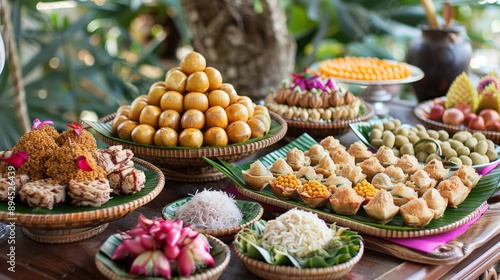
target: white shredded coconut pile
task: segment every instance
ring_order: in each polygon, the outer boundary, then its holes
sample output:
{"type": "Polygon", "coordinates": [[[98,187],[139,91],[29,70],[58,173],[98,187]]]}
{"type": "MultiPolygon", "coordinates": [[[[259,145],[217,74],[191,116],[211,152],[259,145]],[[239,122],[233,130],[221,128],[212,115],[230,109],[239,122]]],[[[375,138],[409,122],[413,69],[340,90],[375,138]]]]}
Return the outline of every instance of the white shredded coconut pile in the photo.
{"type": "Polygon", "coordinates": [[[279,245],[284,246],[290,254],[298,257],[302,257],[306,256],[310,253],[327,247],[330,241],[336,233],[328,227],[324,221],[318,218],[317,214],[295,208],[281,215],[274,220],[270,220],[266,225],[263,232],[262,244],[266,246],[279,245]]]}
{"type": "Polygon", "coordinates": [[[222,191],[203,190],[203,191],[197,193],[185,204],[180,207],[175,214],[175,218],[180,219],[186,224],[191,224],[192,227],[197,230],[216,229],[228,228],[237,226],[241,223],[243,216],[236,203],[233,197],[222,191]]]}

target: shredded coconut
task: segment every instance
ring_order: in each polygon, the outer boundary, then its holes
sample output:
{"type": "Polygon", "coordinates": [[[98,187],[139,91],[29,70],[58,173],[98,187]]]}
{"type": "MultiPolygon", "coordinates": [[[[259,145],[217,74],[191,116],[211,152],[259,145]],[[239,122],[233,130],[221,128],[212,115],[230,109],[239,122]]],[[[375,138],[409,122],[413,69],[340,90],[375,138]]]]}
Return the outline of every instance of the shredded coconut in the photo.
{"type": "Polygon", "coordinates": [[[280,245],[285,247],[290,254],[299,257],[303,257],[322,248],[326,248],[331,240],[334,236],[335,232],[329,228],[323,220],[319,219],[316,214],[302,210],[294,208],[281,215],[274,220],[269,221],[264,228],[263,234],[262,245],[267,246],[280,245]]]}
{"type": "Polygon", "coordinates": [[[237,226],[241,223],[243,216],[236,203],[233,197],[222,191],[203,190],[203,191],[197,193],[185,204],[180,207],[175,214],[175,218],[183,220],[184,223],[189,224],[196,230],[217,229],[228,228],[237,226]]]}

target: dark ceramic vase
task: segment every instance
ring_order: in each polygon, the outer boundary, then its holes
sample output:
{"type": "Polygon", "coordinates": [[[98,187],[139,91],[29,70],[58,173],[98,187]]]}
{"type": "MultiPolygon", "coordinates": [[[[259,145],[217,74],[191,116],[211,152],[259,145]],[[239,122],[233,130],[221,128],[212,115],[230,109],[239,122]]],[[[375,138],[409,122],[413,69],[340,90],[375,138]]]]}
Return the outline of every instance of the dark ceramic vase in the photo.
{"type": "Polygon", "coordinates": [[[412,41],[409,47],[406,58],[407,62],[422,69],[425,75],[421,80],[412,84],[412,88],[419,102],[445,95],[454,79],[463,72],[468,72],[472,51],[470,43],[464,40],[461,34],[464,32],[464,28],[460,26],[454,26],[448,29],[436,29],[422,24],[420,28],[422,32],[422,36],[412,41]]]}

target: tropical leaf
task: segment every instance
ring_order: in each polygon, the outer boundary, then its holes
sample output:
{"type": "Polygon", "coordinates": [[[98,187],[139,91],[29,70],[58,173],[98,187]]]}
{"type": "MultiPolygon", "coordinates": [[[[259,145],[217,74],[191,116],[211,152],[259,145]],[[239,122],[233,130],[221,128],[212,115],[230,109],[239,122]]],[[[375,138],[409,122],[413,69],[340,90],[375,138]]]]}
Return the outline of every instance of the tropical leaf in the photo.
{"type": "MultiPolygon", "coordinates": [[[[496,190],[500,188],[499,182],[500,178],[500,168],[496,168],[486,175],[482,177],[478,184],[469,194],[465,201],[456,208],[447,208],[443,217],[432,221],[423,229],[434,229],[438,230],[453,224],[459,224],[475,211],[477,211],[481,206],[496,190]]],[[[337,222],[338,225],[343,226],[342,220],[351,221],[364,225],[387,230],[405,231],[422,230],[406,226],[400,214],[396,215],[390,222],[384,225],[373,222],[362,207],[355,216],[347,216],[335,214],[329,205],[322,208],[313,209],[306,207],[299,198],[281,202],[293,207],[297,207],[313,211],[324,214],[333,218],[328,222],[337,222]],[[341,220],[335,219],[337,216],[341,220]]],[[[210,164],[225,174],[230,173],[230,179],[236,184],[247,191],[256,194],[256,196],[268,203],[268,199],[282,201],[276,197],[269,186],[260,191],[253,190],[245,185],[241,172],[249,169],[251,162],[239,165],[234,165],[220,161],[220,163],[213,161],[206,161],[210,164]]],[[[279,158],[285,158],[289,149],[296,148],[303,151],[308,150],[310,146],[317,143],[312,137],[307,134],[303,134],[283,147],[264,156],[258,159],[266,166],[270,166],[279,158]]]]}

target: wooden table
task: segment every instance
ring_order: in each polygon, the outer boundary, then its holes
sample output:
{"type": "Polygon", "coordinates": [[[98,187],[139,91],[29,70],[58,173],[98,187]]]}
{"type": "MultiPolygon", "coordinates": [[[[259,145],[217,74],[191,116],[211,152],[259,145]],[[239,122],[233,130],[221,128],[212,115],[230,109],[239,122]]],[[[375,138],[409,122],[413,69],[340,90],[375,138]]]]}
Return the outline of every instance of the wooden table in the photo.
{"type": "MultiPolygon", "coordinates": [[[[156,217],[161,216],[161,210],[168,203],[204,188],[223,189],[232,184],[227,178],[215,182],[203,183],[182,183],[167,180],[164,190],[153,201],[131,213],[124,218],[111,222],[104,232],[89,239],[75,243],[54,245],[37,243],[24,236],[20,228],[16,228],[15,247],[15,272],[7,271],[9,246],[6,241],[0,244],[0,279],[105,279],[95,267],[94,260],[95,254],[106,239],[115,232],[128,230],[136,224],[138,214],[142,213],[148,217],[156,217]]],[[[403,260],[389,255],[370,250],[366,250],[361,260],[344,279],[402,279],[406,278],[419,279],[452,279],[477,278],[482,275],[497,275],[494,267],[500,259],[500,236],[497,231],[496,236],[474,251],[465,259],[457,264],[440,266],[426,265],[403,260]]],[[[233,253],[231,260],[221,279],[259,279],[247,271],[245,267],[233,253]]],[[[398,100],[390,102],[391,115],[400,119],[405,123],[417,124],[412,112],[414,104],[398,100]]],[[[341,142],[346,145],[358,139],[350,132],[340,137],[341,142]]],[[[279,148],[285,140],[263,151],[246,159],[248,161],[263,154],[267,151],[279,148]]],[[[499,219],[493,218],[491,223],[500,223],[499,219]]],[[[268,217],[272,214],[266,213],[268,217]]]]}

